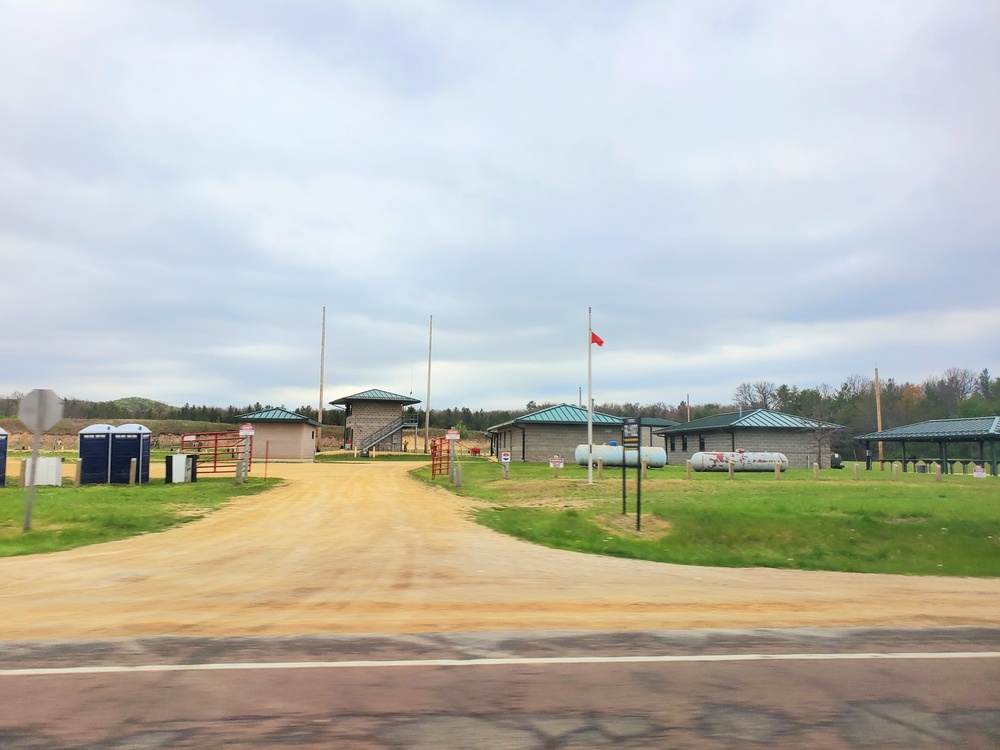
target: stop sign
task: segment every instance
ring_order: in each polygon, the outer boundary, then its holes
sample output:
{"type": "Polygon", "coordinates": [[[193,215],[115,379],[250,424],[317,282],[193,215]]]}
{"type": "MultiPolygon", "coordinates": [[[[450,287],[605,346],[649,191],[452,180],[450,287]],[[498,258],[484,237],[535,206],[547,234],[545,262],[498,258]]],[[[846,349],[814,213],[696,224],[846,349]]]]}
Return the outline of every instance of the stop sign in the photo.
{"type": "Polygon", "coordinates": [[[36,389],[23,397],[19,403],[18,418],[31,432],[39,432],[49,429],[59,422],[63,413],[63,401],[52,390],[44,389],[36,389]]]}

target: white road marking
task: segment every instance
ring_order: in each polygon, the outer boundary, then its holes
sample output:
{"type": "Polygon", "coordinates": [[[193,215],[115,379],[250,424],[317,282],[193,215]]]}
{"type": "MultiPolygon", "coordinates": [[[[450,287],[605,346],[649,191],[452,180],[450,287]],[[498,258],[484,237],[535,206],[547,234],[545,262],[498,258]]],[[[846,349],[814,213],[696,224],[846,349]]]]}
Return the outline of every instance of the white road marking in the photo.
{"type": "Polygon", "coordinates": [[[332,669],[427,667],[456,667],[548,665],[626,664],[774,661],[899,660],[992,659],[1000,658],[1000,652],[988,651],[968,652],[835,653],[763,654],[719,654],[640,656],[517,657],[497,658],[330,661],[231,663],[123,665],[10,669],[0,669],[0,677],[71,675],[205,671],[332,669]]]}

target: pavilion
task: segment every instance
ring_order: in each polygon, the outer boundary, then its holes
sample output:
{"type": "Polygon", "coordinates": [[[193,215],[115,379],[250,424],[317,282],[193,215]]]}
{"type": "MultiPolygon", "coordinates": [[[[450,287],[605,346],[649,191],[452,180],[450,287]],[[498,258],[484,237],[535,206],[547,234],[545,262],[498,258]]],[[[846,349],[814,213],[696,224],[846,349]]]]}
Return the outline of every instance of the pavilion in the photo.
{"type": "Polygon", "coordinates": [[[860,435],[853,438],[866,446],[866,468],[871,471],[873,460],[871,450],[872,443],[885,442],[901,443],[902,470],[907,471],[906,449],[907,443],[937,443],[942,469],[946,474],[949,470],[948,447],[956,443],[976,443],[979,447],[979,463],[986,465],[986,445],[989,444],[989,462],[992,476],[998,476],[997,443],[1000,438],[1000,416],[931,420],[860,435]]]}

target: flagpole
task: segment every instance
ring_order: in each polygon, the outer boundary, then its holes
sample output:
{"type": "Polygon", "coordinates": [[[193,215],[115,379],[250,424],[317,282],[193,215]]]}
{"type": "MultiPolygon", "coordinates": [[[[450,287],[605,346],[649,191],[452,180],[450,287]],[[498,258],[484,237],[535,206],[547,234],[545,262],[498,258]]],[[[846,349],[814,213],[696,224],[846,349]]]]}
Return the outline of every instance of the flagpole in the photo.
{"type": "Polygon", "coordinates": [[[588,484],[593,484],[593,414],[592,381],[591,355],[592,345],[591,309],[592,308],[588,307],[587,361],[588,409],[588,484]]]}

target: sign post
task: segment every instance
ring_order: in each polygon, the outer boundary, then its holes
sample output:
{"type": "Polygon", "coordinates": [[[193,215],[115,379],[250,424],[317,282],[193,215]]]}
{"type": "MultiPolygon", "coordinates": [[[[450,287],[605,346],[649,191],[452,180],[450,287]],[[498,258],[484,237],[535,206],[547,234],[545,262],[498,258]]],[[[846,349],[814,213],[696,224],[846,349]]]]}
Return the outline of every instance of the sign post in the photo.
{"type": "Polygon", "coordinates": [[[446,435],[449,447],[449,477],[453,485],[456,481],[455,468],[455,455],[457,442],[460,437],[460,432],[456,429],[452,428],[447,430],[446,435]]]}
{"type": "Polygon", "coordinates": [[[245,423],[240,426],[239,432],[240,436],[244,438],[242,471],[237,467],[237,473],[243,475],[237,480],[240,484],[248,479],[250,465],[252,458],[252,440],[255,433],[255,426],[251,423],[245,423]]]}
{"type": "Polygon", "coordinates": [[[33,434],[32,445],[31,470],[27,478],[25,490],[25,513],[23,530],[28,532],[31,528],[33,499],[35,490],[35,483],[39,458],[41,433],[52,427],[61,420],[63,412],[63,401],[51,390],[35,389],[19,401],[18,418],[33,434]]]}
{"type": "Polygon", "coordinates": [[[627,513],[626,500],[626,472],[628,450],[635,449],[637,457],[637,511],[636,530],[641,531],[641,417],[627,417],[623,419],[622,434],[622,514],[627,513]]]}
{"type": "Polygon", "coordinates": [[[509,478],[509,467],[511,459],[511,454],[509,451],[501,452],[500,458],[502,467],[502,475],[504,479],[509,478]]]}

